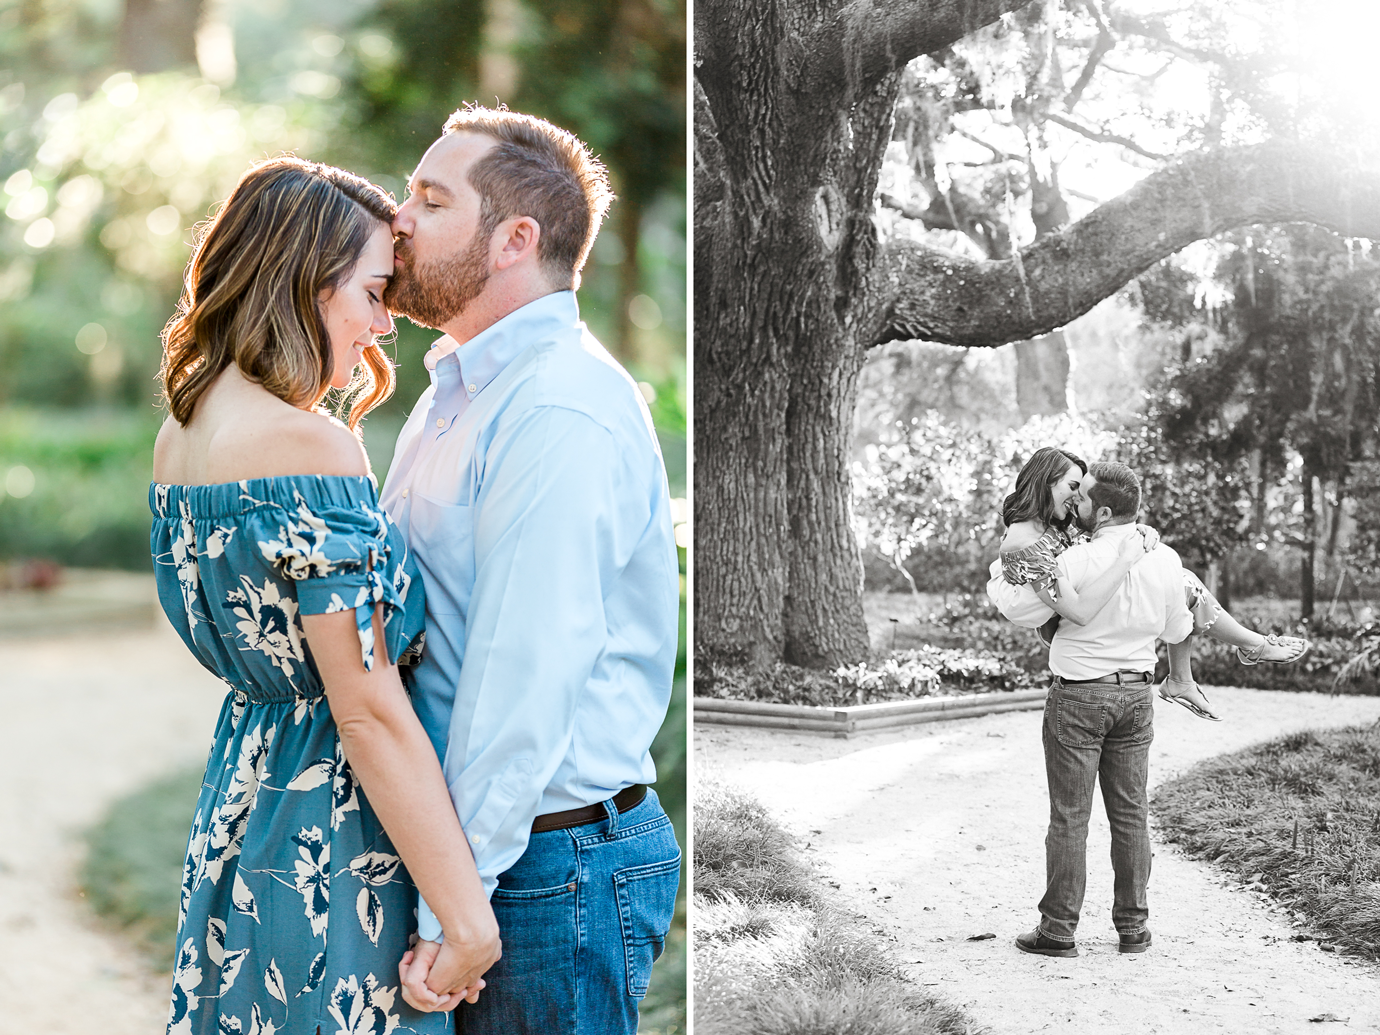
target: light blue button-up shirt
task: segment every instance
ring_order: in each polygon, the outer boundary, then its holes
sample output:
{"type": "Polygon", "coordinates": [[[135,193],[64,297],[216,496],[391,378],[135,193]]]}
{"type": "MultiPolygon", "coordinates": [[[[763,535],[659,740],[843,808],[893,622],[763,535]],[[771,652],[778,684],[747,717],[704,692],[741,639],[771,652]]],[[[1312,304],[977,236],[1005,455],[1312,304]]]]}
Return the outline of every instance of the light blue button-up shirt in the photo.
{"type": "MultiPolygon", "coordinates": [[[[649,748],[668,707],[676,652],[679,580],[666,475],[649,411],[634,382],[581,323],[573,291],[549,294],[515,311],[440,359],[400,435],[381,503],[404,532],[423,573],[427,602],[425,654],[412,676],[413,704],[439,755],[451,794],[488,893],[525,851],[534,817],[605,801],[624,787],[656,780],[649,748]]],[[[440,925],[424,901],[419,908],[420,937],[439,940],[440,925]]]]}

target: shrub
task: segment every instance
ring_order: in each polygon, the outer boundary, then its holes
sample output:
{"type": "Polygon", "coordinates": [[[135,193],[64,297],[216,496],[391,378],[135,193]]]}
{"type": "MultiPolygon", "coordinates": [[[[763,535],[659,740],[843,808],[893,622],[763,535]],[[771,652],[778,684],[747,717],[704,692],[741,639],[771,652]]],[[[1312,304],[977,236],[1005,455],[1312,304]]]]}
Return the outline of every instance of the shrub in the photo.
{"type": "Polygon", "coordinates": [[[838,668],[834,673],[842,691],[855,697],[850,704],[940,695],[943,691],[973,693],[1017,690],[1035,684],[1032,674],[1001,653],[987,650],[948,649],[927,646],[912,650],[897,651],[882,659],[838,668]]]}
{"type": "Polygon", "coordinates": [[[1009,691],[1039,684],[1042,678],[1000,651],[926,647],[896,651],[850,666],[843,666],[830,673],[779,663],[763,673],[723,665],[703,664],[697,667],[696,693],[699,697],[821,707],[838,707],[936,696],[1009,691]]]}
{"type": "Polygon", "coordinates": [[[162,417],[150,408],[146,413],[56,411],[12,408],[0,412],[0,558],[48,558],[66,566],[148,570],[151,517],[147,500],[152,464],[152,446],[162,417]]]}

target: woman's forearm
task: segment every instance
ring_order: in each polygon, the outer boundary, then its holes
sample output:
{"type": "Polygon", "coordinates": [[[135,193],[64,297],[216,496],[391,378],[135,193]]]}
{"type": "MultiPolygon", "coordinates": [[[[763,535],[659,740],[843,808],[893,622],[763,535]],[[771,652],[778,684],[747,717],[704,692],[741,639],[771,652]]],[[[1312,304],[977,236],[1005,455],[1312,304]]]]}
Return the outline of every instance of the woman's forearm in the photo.
{"type": "Polygon", "coordinates": [[[1108,568],[1098,574],[1079,592],[1067,578],[1060,576],[1057,581],[1058,592],[1051,605],[1058,614],[1080,626],[1088,623],[1110,600],[1124,578],[1138,558],[1127,558],[1119,554],[1108,568]]]}
{"type": "Polygon", "coordinates": [[[458,820],[433,747],[399,684],[396,691],[342,717],[333,708],[344,754],[415,884],[435,913],[448,939],[470,942],[497,935],[497,927],[470,849],[458,820]]]}
{"type": "Polygon", "coordinates": [[[353,611],[303,616],[303,628],[320,671],[345,756],[418,889],[436,915],[447,939],[481,950],[491,944],[497,959],[498,929],[433,748],[404,691],[395,667],[384,664],[381,654],[385,639],[380,617],[374,619],[376,661],[372,673],[363,669],[353,611]]]}

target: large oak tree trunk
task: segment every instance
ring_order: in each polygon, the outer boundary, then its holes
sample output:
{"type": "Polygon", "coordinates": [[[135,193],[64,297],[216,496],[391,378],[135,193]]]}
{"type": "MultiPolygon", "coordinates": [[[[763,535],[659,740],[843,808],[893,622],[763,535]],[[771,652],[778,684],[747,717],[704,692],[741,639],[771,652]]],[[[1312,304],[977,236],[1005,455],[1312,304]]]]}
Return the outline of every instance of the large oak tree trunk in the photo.
{"type": "Polygon", "coordinates": [[[1250,222],[1308,220],[1360,236],[1380,236],[1380,180],[1332,157],[1282,143],[1198,153],[1180,159],[1086,217],[1004,260],[974,260],[909,241],[879,242],[870,214],[902,67],[915,56],[936,50],[1022,4],[1008,0],[878,0],[847,4],[825,0],[703,0],[696,4],[694,283],[695,370],[695,627],[700,663],[724,661],[763,666],[782,659],[822,666],[855,660],[866,654],[858,556],[850,521],[848,456],[858,373],[867,348],[892,340],[921,339],[955,345],[992,346],[1048,334],[1084,312],[1152,264],[1195,240],[1250,222]]]}

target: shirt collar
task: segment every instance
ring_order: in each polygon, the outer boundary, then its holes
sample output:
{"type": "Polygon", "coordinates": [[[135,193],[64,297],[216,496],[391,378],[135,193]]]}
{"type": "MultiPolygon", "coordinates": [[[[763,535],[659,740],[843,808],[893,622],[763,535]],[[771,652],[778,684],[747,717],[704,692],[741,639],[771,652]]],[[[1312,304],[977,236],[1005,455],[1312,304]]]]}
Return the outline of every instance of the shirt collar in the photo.
{"type": "Polygon", "coordinates": [[[434,374],[440,364],[453,354],[456,359],[465,391],[472,398],[485,387],[544,332],[560,328],[570,328],[579,322],[578,305],[573,291],[567,290],[545,295],[513,311],[460,346],[447,337],[440,340],[426,357],[426,364],[434,374]]]}

